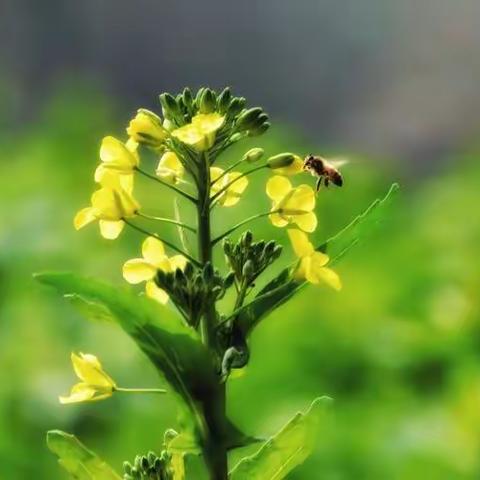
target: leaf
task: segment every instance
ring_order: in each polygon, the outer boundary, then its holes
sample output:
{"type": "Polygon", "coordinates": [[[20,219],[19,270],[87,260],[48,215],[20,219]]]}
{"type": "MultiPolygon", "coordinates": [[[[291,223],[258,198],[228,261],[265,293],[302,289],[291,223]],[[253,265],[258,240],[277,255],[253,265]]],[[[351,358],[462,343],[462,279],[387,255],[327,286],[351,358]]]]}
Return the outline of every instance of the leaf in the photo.
{"type": "Polygon", "coordinates": [[[50,450],[59,457],[59,463],[74,479],[83,480],[121,480],[120,476],[106,463],[93,452],[88,449],[73,435],[57,430],[52,430],[47,433],[47,445],[50,450]]]}
{"type": "Polygon", "coordinates": [[[286,477],[293,469],[305,461],[312,451],[316,442],[316,436],[321,417],[326,412],[326,407],[332,400],[327,397],[320,397],[313,402],[307,412],[297,414],[274,436],[264,443],[260,449],[254,454],[244,458],[234,467],[229,476],[229,480],[279,480],[286,477]]]}
{"type": "Polygon", "coordinates": [[[81,314],[87,318],[94,321],[106,322],[110,322],[115,321],[109,309],[102,304],[87,300],[80,295],[76,294],[72,294],[70,295],[66,295],[64,296],[75,309],[81,314]]]}
{"type": "Polygon", "coordinates": [[[65,296],[75,295],[90,303],[104,307],[125,332],[129,334],[173,388],[183,399],[193,418],[196,433],[201,439],[207,423],[210,429],[220,429],[224,426],[215,424],[215,413],[218,384],[209,353],[200,340],[197,333],[169,310],[158,303],[144,296],[138,296],[127,290],[109,285],[94,279],[86,278],[69,273],[45,273],[36,275],[37,280],[53,287],[65,296]]]}
{"type": "MultiPolygon", "coordinates": [[[[383,199],[377,199],[361,214],[337,234],[329,239],[316,249],[328,253],[331,259],[329,265],[335,264],[342,259],[347,252],[356,245],[365,240],[375,229],[386,215],[392,199],[400,187],[395,182],[391,187],[383,199]]],[[[283,271],[262,289],[251,303],[241,308],[235,323],[246,338],[257,324],[270,313],[288,300],[302,288],[307,282],[292,280],[290,274],[291,266],[283,271]]]]}

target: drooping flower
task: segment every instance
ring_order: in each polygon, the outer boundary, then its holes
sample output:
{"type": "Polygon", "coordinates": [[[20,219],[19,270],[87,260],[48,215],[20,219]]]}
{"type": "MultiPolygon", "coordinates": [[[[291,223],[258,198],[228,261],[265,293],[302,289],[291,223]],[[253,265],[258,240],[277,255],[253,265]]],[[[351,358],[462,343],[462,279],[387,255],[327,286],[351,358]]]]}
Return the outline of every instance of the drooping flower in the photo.
{"type": "Polygon", "coordinates": [[[313,232],[317,225],[317,218],[313,211],[315,206],[315,194],[312,188],[307,185],[303,185],[293,188],[291,183],[286,177],[280,176],[274,176],[269,179],[266,186],[267,195],[272,199],[273,203],[270,216],[270,219],[273,225],[279,227],[284,227],[292,223],[297,225],[302,230],[308,232],[313,232]]]}
{"type": "Polygon", "coordinates": [[[77,355],[72,352],[71,357],[74,370],[81,382],[73,386],[69,396],[60,396],[59,401],[63,404],[76,403],[101,400],[110,397],[116,389],[116,385],[109,375],[105,373],[97,357],[91,354],[83,354],[77,355]]]}
{"type": "Polygon", "coordinates": [[[156,175],[168,183],[172,184],[176,184],[180,182],[184,174],[185,170],[177,155],[173,152],[167,151],[161,157],[156,170],[156,175]]]}
{"type": "Polygon", "coordinates": [[[112,170],[121,175],[130,175],[139,164],[139,156],[137,151],[138,143],[131,139],[124,143],[112,136],[107,136],[102,141],[100,149],[100,157],[101,163],[97,168],[95,172],[95,181],[100,182],[99,178],[100,178],[105,170],[112,170]]]}
{"type": "Polygon", "coordinates": [[[153,237],[149,237],[142,243],[142,258],[137,258],[129,260],[123,265],[123,276],[128,283],[135,284],[145,282],[146,295],[158,301],[163,304],[167,303],[169,297],[167,293],[156,285],[154,280],[157,270],[161,270],[168,273],[173,273],[177,268],[184,269],[187,262],[186,258],[181,255],[176,255],[169,258],[165,253],[164,245],[161,241],[153,237]]]}
{"type": "Polygon", "coordinates": [[[199,152],[207,150],[214,145],[216,133],[223,125],[226,118],[218,113],[214,112],[215,113],[203,113],[195,115],[192,119],[191,123],[185,125],[172,131],[171,134],[180,141],[190,146],[199,152]]]}
{"type": "Polygon", "coordinates": [[[133,185],[133,175],[120,175],[111,170],[103,170],[98,175],[98,179],[101,185],[100,189],[94,192],[91,198],[91,206],[84,208],[77,213],[74,219],[74,226],[77,231],[92,222],[98,219],[101,236],[107,239],[114,239],[118,237],[125,225],[124,219],[134,217],[137,213],[140,207],[138,203],[132,195],[133,185]]]}
{"type": "Polygon", "coordinates": [[[214,182],[211,188],[211,198],[231,183],[231,184],[218,198],[218,203],[226,208],[237,204],[248,185],[248,179],[244,176],[240,178],[241,174],[240,172],[229,172],[224,175],[224,170],[218,167],[211,167],[210,170],[211,181],[214,182]],[[221,176],[220,180],[215,181],[221,176]]]}
{"type": "Polygon", "coordinates": [[[161,118],[151,111],[144,109],[139,109],[135,117],[131,120],[127,129],[127,134],[136,142],[144,144],[155,148],[161,146],[168,134],[167,130],[163,127],[161,118]]]}
{"type": "Polygon", "coordinates": [[[296,255],[300,260],[299,266],[294,273],[294,277],[300,280],[305,280],[313,284],[326,283],[337,291],[341,289],[341,281],[337,273],[326,266],[329,261],[328,255],[315,250],[312,244],[305,233],[297,229],[288,229],[288,234],[294,251],[296,255]]]}

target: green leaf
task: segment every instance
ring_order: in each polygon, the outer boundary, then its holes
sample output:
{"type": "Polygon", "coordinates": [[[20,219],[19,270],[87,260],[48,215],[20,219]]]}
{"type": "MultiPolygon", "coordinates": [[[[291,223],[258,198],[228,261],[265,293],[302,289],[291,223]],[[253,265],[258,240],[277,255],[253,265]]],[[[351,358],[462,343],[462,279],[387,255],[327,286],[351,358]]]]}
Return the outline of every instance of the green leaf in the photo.
{"type": "Polygon", "coordinates": [[[286,477],[293,469],[305,461],[312,451],[315,445],[318,428],[322,417],[325,413],[326,407],[332,400],[327,397],[316,398],[306,413],[298,413],[274,436],[267,441],[262,446],[255,454],[244,458],[234,467],[229,476],[229,480],[279,480],[286,477]]]}
{"type": "MultiPolygon", "coordinates": [[[[400,187],[395,182],[391,187],[383,199],[377,199],[361,214],[337,234],[329,239],[316,249],[328,253],[330,257],[329,266],[335,264],[342,259],[347,252],[356,245],[365,240],[378,226],[387,213],[392,200],[400,187]]],[[[253,301],[240,309],[236,322],[240,330],[246,338],[257,324],[271,312],[287,301],[307,283],[293,280],[290,275],[291,266],[283,271],[263,288],[257,295],[253,301]]]]}
{"type": "Polygon", "coordinates": [[[76,294],[72,294],[70,295],[65,295],[65,299],[82,315],[91,320],[95,321],[106,322],[110,322],[114,321],[110,310],[103,305],[99,303],[87,300],[80,295],[76,294]]]}
{"type": "Polygon", "coordinates": [[[58,456],[60,465],[75,479],[82,480],[121,480],[120,476],[106,463],[94,453],[88,449],[73,435],[57,430],[47,432],[47,445],[50,450],[58,456]]]}
{"type": "Polygon", "coordinates": [[[223,428],[223,425],[217,425],[215,412],[218,384],[209,353],[200,340],[196,332],[185,324],[174,312],[145,296],[137,296],[129,290],[112,286],[91,278],[86,278],[69,273],[46,273],[36,275],[37,280],[53,287],[65,296],[75,295],[90,303],[101,306],[133,339],[184,401],[193,417],[195,433],[200,439],[204,437],[206,425],[214,431],[223,428]]]}

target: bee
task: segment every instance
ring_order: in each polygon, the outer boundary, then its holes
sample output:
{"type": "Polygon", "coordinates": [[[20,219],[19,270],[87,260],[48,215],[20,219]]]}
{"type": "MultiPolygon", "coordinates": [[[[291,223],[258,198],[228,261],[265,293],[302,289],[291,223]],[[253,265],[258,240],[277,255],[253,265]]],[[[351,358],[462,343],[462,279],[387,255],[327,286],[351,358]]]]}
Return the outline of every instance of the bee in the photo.
{"type": "Polygon", "coordinates": [[[308,172],[313,176],[317,177],[316,190],[318,192],[323,182],[326,188],[331,183],[340,187],[343,185],[343,177],[337,167],[338,167],[348,162],[344,161],[328,161],[322,157],[310,154],[305,157],[303,166],[303,170],[308,172]]]}

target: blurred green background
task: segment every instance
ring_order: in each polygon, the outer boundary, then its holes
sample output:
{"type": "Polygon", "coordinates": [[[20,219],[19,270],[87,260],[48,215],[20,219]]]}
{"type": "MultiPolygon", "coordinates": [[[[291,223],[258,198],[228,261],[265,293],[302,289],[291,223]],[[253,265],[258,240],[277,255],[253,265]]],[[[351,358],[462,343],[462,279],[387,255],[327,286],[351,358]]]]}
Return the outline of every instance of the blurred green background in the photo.
{"type": "MultiPolygon", "coordinates": [[[[126,52],[139,55],[134,46],[156,33],[146,17],[158,6],[143,1],[138,26],[126,29],[123,18],[131,13],[123,1],[103,34],[98,33],[97,11],[79,8],[77,29],[69,30],[73,2],[45,2],[43,10],[34,2],[6,2],[9,30],[2,29],[2,53],[15,44],[1,59],[0,106],[0,424],[0,479],[66,479],[44,444],[45,431],[56,427],[76,434],[116,468],[139,452],[160,449],[164,429],[176,425],[175,404],[168,398],[121,396],[96,404],[61,406],[56,399],[75,382],[69,359],[71,350],[96,353],[109,373],[124,386],[162,386],[162,382],[134,344],[113,326],[85,321],[66,303],[31,279],[33,271],[69,270],[122,284],[121,264],[139,253],[140,237],[129,230],[113,243],[102,239],[94,225],[76,234],[71,224],[74,213],[88,203],[101,137],[120,134],[137,106],[155,107],[155,95],[166,89],[179,90],[186,84],[234,85],[239,94],[248,94],[274,112],[272,130],[262,139],[242,144],[229,158],[236,158],[251,146],[263,146],[269,155],[286,150],[302,153],[347,154],[353,161],[344,168],[345,188],[322,191],[318,198],[318,241],[330,236],[387,191],[391,181],[400,181],[402,189],[381,230],[365,244],[357,247],[338,266],[345,288],[338,294],[324,288],[309,288],[262,323],[252,337],[252,358],[245,375],[229,383],[229,408],[232,418],[249,433],[270,434],[319,394],[334,397],[333,422],[325,428],[314,455],[288,478],[333,480],[480,479],[480,217],[479,213],[480,147],[474,138],[480,127],[474,84],[478,89],[478,62],[469,62],[478,47],[471,23],[479,4],[462,0],[451,11],[448,2],[417,2],[418,9],[390,10],[373,0],[368,4],[370,35],[363,33],[367,16],[354,23],[355,8],[348,2],[324,2],[315,19],[337,19],[322,31],[334,46],[304,49],[314,34],[311,1],[291,17],[286,2],[268,3],[254,12],[251,30],[237,5],[230,14],[241,19],[219,29],[223,47],[217,47],[217,37],[205,36],[196,22],[190,42],[201,38],[200,48],[162,46],[156,57],[146,55],[146,65],[119,67],[122,49],[131,40],[126,52]],[[286,24],[302,33],[282,58],[266,55],[280,46],[267,40],[286,24]],[[248,73],[244,70],[225,45],[254,57],[248,73]],[[97,51],[86,37],[93,32],[100,38],[97,51]],[[283,61],[302,75],[285,76],[283,61]],[[321,69],[325,59],[333,60],[327,74],[321,69]],[[230,43],[243,34],[246,44],[230,43]],[[22,37],[25,41],[13,44],[4,41],[22,37]],[[249,49],[256,41],[261,51],[249,49]],[[453,56],[458,47],[464,55],[453,56]]],[[[240,205],[216,212],[218,225],[226,225],[269,207],[264,190],[266,175],[253,178],[240,205]]],[[[171,195],[146,181],[139,179],[139,198],[157,214],[172,215],[171,195]]],[[[254,225],[256,235],[287,243],[285,233],[261,220],[254,225]]],[[[101,2],[100,19],[106,15],[108,2],[101,2]]],[[[168,5],[167,14],[176,18],[173,4],[168,5]]],[[[224,10],[211,14],[227,18],[224,10]]],[[[194,15],[206,15],[211,7],[194,15]]]]}

